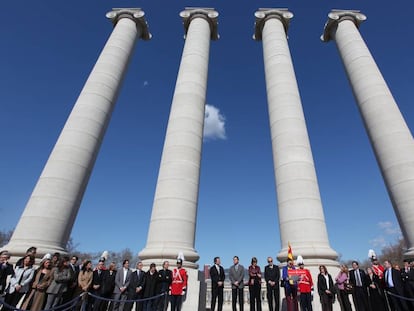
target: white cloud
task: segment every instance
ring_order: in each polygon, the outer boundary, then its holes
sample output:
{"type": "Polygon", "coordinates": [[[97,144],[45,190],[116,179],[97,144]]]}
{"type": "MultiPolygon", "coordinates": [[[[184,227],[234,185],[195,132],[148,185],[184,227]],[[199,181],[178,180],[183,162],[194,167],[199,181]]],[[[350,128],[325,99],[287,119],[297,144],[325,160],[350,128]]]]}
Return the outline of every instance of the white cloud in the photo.
{"type": "Polygon", "coordinates": [[[389,221],[384,221],[386,222],[380,222],[377,224],[380,229],[387,235],[401,235],[401,232],[399,226],[394,224],[393,223],[389,221]]]}
{"type": "Polygon", "coordinates": [[[146,79],[143,83],[143,87],[145,87],[149,85],[149,83],[146,79]]]}
{"type": "Polygon", "coordinates": [[[377,237],[373,238],[374,239],[369,240],[369,244],[374,248],[382,248],[388,245],[397,238],[397,239],[401,238],[402,234],[398,225],[393,223],[389,221],[382,221],[377,223],[377,227],[381,230],[377,237]]]}
{"type": "Polygon", "coordinates": [[[383,236],[380,236],[370,240],[369,243],[373,248],[382,248],[386,246],[387,244],[387,242],[383,236]]]}
{"type": "Polygon", "coordinates": [[[225,117],[220,113],[219,109],[211,105],[206,105],[205,111],[204,130],[204,139],[226,139],[225,124],[225,117]]]}

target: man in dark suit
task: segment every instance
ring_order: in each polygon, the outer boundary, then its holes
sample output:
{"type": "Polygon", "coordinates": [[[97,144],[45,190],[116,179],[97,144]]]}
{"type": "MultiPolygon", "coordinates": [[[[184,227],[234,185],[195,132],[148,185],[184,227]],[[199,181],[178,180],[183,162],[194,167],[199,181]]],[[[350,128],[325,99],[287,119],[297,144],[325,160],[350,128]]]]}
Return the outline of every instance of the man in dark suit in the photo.
{"type": "MultiPolygon", "coordinates": [[[[102,297],[103,297],[103,285],[105,278],[106,271],[105,262],[102,258],[98,263],[94,271],[93,270],[92,283],[92,288],[91,293],[97,296],[102,297]]],[[[102,300],[98,298],[94,298],[92,301],[94,311],[101,311],[101,305],[105,305],[102,300]]]]}
{"type": "Polygon", "coordinates": [[[387,260],[384,261],[385,273],[384,272],[385,278],[385,287],[387,291],[389,291],[390,302],[392,311],[409,311],[407,304],[405,300],[399,298],[398,296],[404,297],[404,286],[402,281],[400,272],[392,267],[391,261],[387,260]]]}
{"type": "Polygon", "coordinates": [[[10,256],[9,252],[5,250],[0,252],[0,296],[3,294],[6,288],[6,283],[8,276],[13,275],[14,273],[13,265],[8,262],[10,256]]]}
{"type": "Polygon", "coordinates": [[[168,260],[163,262],[163,267],[162,269],[158,271],[157,290],[157,294],[164,294],[164,296],[159,297],[157,304],[157,310],[160,311],[166,311],[168,307],[168,293],[170,286],[172,282],[172,272],[169,268],[169,264],[168,260]]]}
{"type": "Polygon", "coordinates": [[[221,261],[220,262],[220,257],[215,257],[214,260],[214,264],[210,269],[211,287],[212,285],[211,294],[212,292],[211,305],[211,311],[215,311],[216,300],[218,300],[218,311],[222,311],[223,305],[223,294],[225,275],[224,268],[220,265],[221,261]]]}
{"type": "MultiPolygon", "coordinates": [[[[136,270],[131,274],[130,281],[129,285],[127,289],[127,300],[138,300],[143,298],[143,291],[145,283],[144,281],[145,279],[144,277],[145,273],[142,269],[144,264],[140,261],[136,264],[136,270]]],[[[143,306],[142,302],[138,301],[135,304],[135,311],[143,311],[143,306]]],[[[124,306],[124,311],[130,311],[133,306],[133,302],[129,302],[124,306]]]]}
{"type": "Polygon", "coordinates": [[[359,265],[357,261],[353,261],[352,264],[353,270],[349,271],[349,281],[352,285],[354,289],[353,295],[353,300],[356,311],[369,311],[367,285],[368,287],[366,273],[361,269],[359,269],[359,265]]]}
{"type": "Polygon", "coordinates": [[[265,278],[267,289],[267,298],[269,307],[269,311],[279,311],[280,299],[280,289],[279,285],[280,279],[280,271],[279,266],[273,264],[273,260],[272,257],[268,257],[267,260],[268,264],[265,268],[264,276],[265,278]]]}

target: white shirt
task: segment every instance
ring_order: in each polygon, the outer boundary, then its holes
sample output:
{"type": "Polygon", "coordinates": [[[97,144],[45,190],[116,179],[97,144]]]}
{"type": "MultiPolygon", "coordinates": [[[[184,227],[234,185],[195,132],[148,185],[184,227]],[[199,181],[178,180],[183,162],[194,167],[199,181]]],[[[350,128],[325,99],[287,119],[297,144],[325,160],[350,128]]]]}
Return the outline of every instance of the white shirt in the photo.
{"type": "Polygon", "coordinates": [[[329,282],[329,275],[328,274],[324,274],[325,279],[328,291],[330,289],[329,282]]]}

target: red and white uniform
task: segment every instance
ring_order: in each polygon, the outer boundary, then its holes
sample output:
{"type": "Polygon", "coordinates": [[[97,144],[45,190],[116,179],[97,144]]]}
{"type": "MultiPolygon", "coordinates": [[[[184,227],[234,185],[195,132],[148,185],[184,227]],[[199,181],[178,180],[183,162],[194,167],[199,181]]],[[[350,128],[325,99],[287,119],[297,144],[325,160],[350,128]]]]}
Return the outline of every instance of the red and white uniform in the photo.
{"type": "Polygon", "coordinates": [[[188,278],[186,270],[183,268],[176,268],[173,270],[172,277],[172,282],[170,286],[171,294],[172,295],[182,295],[185,293],[187,286],[187,280],[188,278]]]}
{"type": "Polygon", "coordinates": [[[300,276],[298,283],[298,289],[300,292],[301,293],[310,293],[312,289],[313,285],[313,282],[311,274],[309,270],[307,269],[297,269],[298,273],[300,276]]]}
{"type": "Polygon", "coordinates": [[[380,280],[384,278],[384,268],[383,266],[378,264],[378,265],[373,264],[372,267],[373,273],[378,276],[380,280]]]}

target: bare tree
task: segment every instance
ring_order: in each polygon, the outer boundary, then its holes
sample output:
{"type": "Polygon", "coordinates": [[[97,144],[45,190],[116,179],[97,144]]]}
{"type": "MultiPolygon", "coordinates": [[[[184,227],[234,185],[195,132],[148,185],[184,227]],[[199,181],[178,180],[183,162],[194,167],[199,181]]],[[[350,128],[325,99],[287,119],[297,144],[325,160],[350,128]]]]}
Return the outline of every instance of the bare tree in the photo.
{"type": "Polygon", "coordinates": [[[13,230],[8,230],[10,231],[0,231],[0,247],[2,247],[8,243],[13,233],[13,230]]]}
{"type": "Polygon", "coordinates": [[[383,262],[387,260],[391,261],[394,264],[398,264],[401,266],[403,263],[404,257],[403,259],[403,254],[406,249],[406,245],[404,240],[401,238],[394,244],[390,244],[386,246],[382,249],[381,254],[379,257],[380,261],[383,262]]]}

